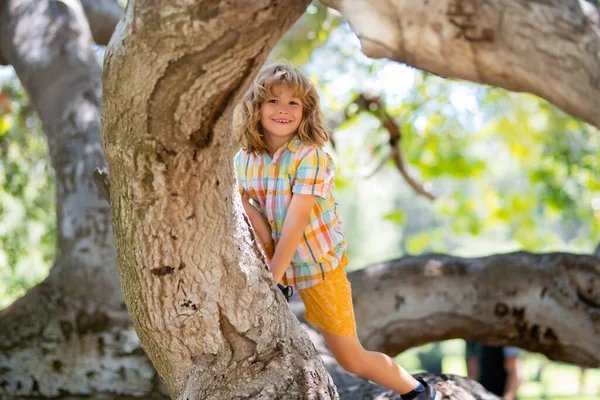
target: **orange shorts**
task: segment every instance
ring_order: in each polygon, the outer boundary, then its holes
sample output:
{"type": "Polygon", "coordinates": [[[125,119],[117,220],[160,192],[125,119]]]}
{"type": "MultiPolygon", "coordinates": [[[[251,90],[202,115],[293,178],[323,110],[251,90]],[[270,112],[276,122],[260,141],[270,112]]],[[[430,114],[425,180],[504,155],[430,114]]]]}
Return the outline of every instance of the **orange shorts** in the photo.
{"type": "Polygon", "coordinates": [[[340,265],[332,271],[326,272],[325,276],[325,280],[314,286],[305,289],[297,290],[305,306],[306,310],[304,317],[307,321],[319,328],[327,332],[343,336],[356,336],[356,326],[352,300],[351,287],[344,268],[347,264],[347,258],[344,256],[340,265]]]}

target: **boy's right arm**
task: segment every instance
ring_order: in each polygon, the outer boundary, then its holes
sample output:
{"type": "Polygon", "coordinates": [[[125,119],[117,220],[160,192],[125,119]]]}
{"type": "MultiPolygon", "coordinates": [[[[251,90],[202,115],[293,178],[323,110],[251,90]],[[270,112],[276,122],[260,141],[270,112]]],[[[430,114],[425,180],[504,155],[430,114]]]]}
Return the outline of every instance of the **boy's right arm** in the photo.
{"type": "Polygon", "coordinates": [[[269,261],[270,261],[273,256],[274,250],[272,243],[271,228],[267,220],[262,213],[250,204],[248,195],[245,191],[242,195],[242,200],[244,209],[258,238],[261,245],[267,256],[269,261]]]}

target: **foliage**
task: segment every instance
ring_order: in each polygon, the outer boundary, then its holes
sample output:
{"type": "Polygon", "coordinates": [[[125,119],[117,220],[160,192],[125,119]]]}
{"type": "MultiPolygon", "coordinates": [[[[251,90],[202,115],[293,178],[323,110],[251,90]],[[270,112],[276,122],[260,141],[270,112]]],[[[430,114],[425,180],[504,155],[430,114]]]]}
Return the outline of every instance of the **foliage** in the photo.
{"type": "Polygon", "coordinates": [[[267,63],[271,63],[283,60],[290,62],[296,65],[302,65],[310,60],[313,51],[323,44],[327,39],[330,33],[338,27],[342,20],[335,15],[326,7],[318,3],[311,3],[303,15],[292,27],[277,44],[269,56],[267,63]]]}
{"type": "Polygon", "coordinates": [[[55,256],[56,212],[54,196],[54,183],[46,139],[42,132],[39,120],[34,115],[22,89],[14,77],[3,83],[0,89],[0,308],[7,305],[45,277],[55,256]]]}
{"type": "Polygon", "coordinates": [[[353,194],[341,194],[343,211],[347,204],[361,200],[361,213],[371,214],[360,225],[354,217],[348,232],[350,247],[359,246],[358,252],[369,252],[369,257],[359,257],[360,263],[351,262],[351,268],[405,253],[436,252],[451,252],[458,255],[483,255],[490,252],[523,249],[534,251],[590,251],[595,247],[600,229],[600,137],[597,130],[559,110],[545,101],[528,94],[510,93],[502,89],[444,79],[385,60],[371,60],[359,53],[359,43],[344,22],[331,33],[327,42],[313,53],[311,60],[303,68],[318,84],[327,115],[333,120],[341,121],[334,133],[339,167],[350,182],[345,188],[353,194]],[[379,119],[370,112],[359,112],[353,101],[363,92],[385,99],[387,111],[401,127],[401,145],[412,172],[438,198],[432,203],[414,194],[396,171],[392,179],[388,171],[396,169],[390,161],[372,177],[367,177],[390,153],[389,134],[379,119]],[[388,186],[388,195],[396,200],[394,206],[383,200],[374,201],[370,194],[381,185],[388,186]],[[380,241],[380,220],[397,225],[396,231],[389,230],[397,239],[380,241]]]}
{"type": "MultiPolygon", "coordinates": [[[[338,166],[336,185],[348,239],[351,268],[409,253],[449,251],[458,255],[477,255],[521,248],[538,251],[569,250],[589,251],[595,246],[600,229],[600,136],[596,130],[531,95],[510,93],[500,89],[444,79],[386,60],[372,60],[361,54],[358,40],[338,14],[315,2],[275,48],[269,58],[269,62],[284,58],[301,67],[318,87],[332,135],[338,166]],[[359,112],[353,103],[360,93],[371,93],[383,99],[387,111],[401,127],[401,147],[412,174],[438,197],[433,203],[415,195],[390,161],[382,165],[390,154],[389,135],[378,118],[370,113],[359,112]]],[[[42,278],[54,255],[54,191],[44,137],[22,91],[13,80],[2,88],[3,97],[10,97],[10,106],[0,114],[0,275],[0,307],[42,278]]]]}

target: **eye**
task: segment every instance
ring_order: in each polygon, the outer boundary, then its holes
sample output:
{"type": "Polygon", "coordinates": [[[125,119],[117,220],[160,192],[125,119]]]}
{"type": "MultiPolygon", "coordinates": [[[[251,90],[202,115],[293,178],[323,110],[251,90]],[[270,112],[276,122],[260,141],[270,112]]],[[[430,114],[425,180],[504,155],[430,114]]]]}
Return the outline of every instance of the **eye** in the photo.
{"type": "Polygon", "coordinates": [[[276,104],[277,102],[277,100],[275,99],[270,99],[266,102],[269,103],[271,103],[276,104]]]}
{"type": "Polygon", "coordinates": [[[290,101],[290,104],[295,105],[299,105],[299,103],[295,101],[290,101]]]}

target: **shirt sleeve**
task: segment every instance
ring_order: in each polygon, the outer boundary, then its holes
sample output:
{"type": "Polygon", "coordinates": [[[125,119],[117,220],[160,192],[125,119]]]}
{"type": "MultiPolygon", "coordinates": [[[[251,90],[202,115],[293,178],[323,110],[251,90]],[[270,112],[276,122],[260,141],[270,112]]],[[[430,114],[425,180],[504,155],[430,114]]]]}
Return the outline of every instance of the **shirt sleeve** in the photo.
{"type": "Polygon", "coordinates": [[[243,172],[245,167],[245,163],[246,155],[242,149],[236,155],[234,159],[234,164],[238,185],[238,190],[241,196],[247,195],[249,203],[262,213],[261,207],[258,201],[252,197],[244,187],[242,183],[242,176],[246,176],[243,172]]]}
{"type": "Polygon", "coordinates": [[[504,346],[503,349],[503,353],[505,358],[510,358],[519,356],[518,355],[518,348],[509,346],[504,346]]]}
{"type": "Polygon", "coordinates": [[[330,189],[333,183],[335,172],[335,167],[331,158],[324,150],[314,148],[302,159],[295,173],[294,182],[292,189],[292,193],[314,195],[324,199],[328,197],[330,189]]]}
{"type": "Polygon", "coordinates": [[[238,184],[238,190],[241,196],[242,195],[243,195],[244,190],[241,181],[240,174],[241,170],[241,166],[242,150],[241,150],[235,155],[234,160],[234,166],[237,180],[238,184]]]}

